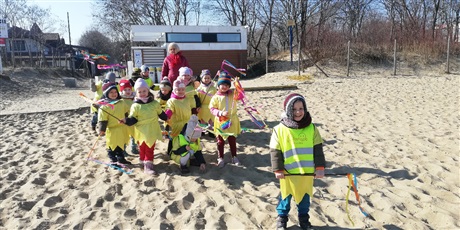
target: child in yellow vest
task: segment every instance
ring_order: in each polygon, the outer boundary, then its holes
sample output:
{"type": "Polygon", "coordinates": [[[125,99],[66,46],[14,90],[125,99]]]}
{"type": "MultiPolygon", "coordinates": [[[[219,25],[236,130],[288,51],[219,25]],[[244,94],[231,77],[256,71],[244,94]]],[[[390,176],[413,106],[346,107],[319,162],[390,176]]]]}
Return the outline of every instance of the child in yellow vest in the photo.
{"type": "Polygon", "coordinates": [[[130,110],[129,115],[123,122],[129,126],[134,125],[134,138],[138,143],[140,152],[139,156],[141,164],[144,164],[144,173],[152,175],[157,175],[157,172],[153,168],[154,150],[156,141],[162,139],[161,130],[157,119],[167,120],[167,117],[161,108],[160,104],[154,100],[154,96],[149,90],[147,83],[141,77],[135,82],[134,88],[136,92],[136,96],[130,110]]]}
{"type": "Polygon", "coordinates": [[[217,165],[220,167],[224,167],[224,149],[225,141],[228,140],[232,157],[232,163],[238,166],[241,164],[237,156],[236,138],[241,132],[240,122],[237,113],[237,101],[234,100],[234,91],[230,89],[231,85],[231,76],[225,71],[221,71],[217,84],[217,92],[211,99],[209,106],[211,113],[215,116],[214,123],[214,132],[217,137],[218,157],[217,165]]]}
{"type": "Polygon", "coordinates": [[[114,106],[113,107],[106,105],[100,106],[98,113],[98,119],[100,124],[99,131],[100,129],[99,135],[105,135],[106,139],[106,145],[109,157],[113,166],[119,163],[124,164],[132,164],[124,158],[124,152],[125,146],[129,141],[129,134],[126,126],[120,123],[117,119],[123,119],[129,111],[129,107],[126,103],[122,101],[117,88],[118,85],[108,82],[103,85],[103,100],[108,103],[114,106]]]}
{"type": "MultiPolygon", "coordinates": [[[[201,81],[201,82],[200,86],[196,89],[197,93],[198,96],[201,103],[201,108],[199,109],[198,116],[199,119],[202,124],[206,124],[210,127],[214,126],[213,125],[214,116],[211,112],[209,108],[209,104],[211,100],[212,96],[213,97],[217,90],[212,81],[211,74],[211,72],[207,69],[203,69],[200,75],[201,81]]],[[[213,133],[209,132],[209,136],[213,138],[215,137],[213,133]]]]}
{"type": "Polygon", "coordinates": [[[286,229],[288,220],[288,214],[290,210],[290,203],[293,196],[297,205],[299,222],[301,229],[311,229],[311,224],[309,218],[310,196],[312,196],[313,182],[313,177],[320,178],[324,177],[325,159],[322,144],[322,139],[318,130],[312,122],[312,119],[308,111],[304,97],[298,94],[289,94],[284,102],[284,114],[283,112],[281,123],[274,127],[270,142],[270,151],[272,166],[276,178],[280,180],[280,188],[281,192],[276,210],[278,214],[277,221],[277,229],[286,229]]]}
{"type": "Polygon", "coordinates": [[[202,150],[200,140],[202,130],[198,126],[198,119],[196,115],[192,115],[188,122],[183,128],[180,134],[173,139],[173,144],[172,151],[168,153],[172,160],[179,164],[181,169],[181,172],[185,174],[190,172],[188,166],[189,165],[194,165],[199,166],[202,172],[206,170],[206,163],[202,153],[202,150]],[[191,159],[192,156],[195,159],[191,159]]]}

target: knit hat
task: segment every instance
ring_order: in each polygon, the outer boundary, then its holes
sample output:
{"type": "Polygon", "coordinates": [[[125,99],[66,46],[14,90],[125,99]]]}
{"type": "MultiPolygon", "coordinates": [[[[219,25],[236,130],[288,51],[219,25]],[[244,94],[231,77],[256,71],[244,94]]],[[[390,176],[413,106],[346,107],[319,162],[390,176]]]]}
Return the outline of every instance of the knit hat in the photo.
{"type": "Polygon", "coordinates": [[[105,77],[105,79],[109,80],[112,84],[113,83],[116,81],[116,76],[114,72],[108,72],[105,77]]]}
{"type": "Polygon", "coordinates": [[[193,74],[193,72],[191,68],[187,67],[181,67],[179,70],[179,76],[188,75],[192,76],[193,74]]]}
{"type": "Polygon", "coordinates": [[[223,70],[223,71],[220,72],[218,80],[217,85],[218,86],[222,84],[226,84],[230,86],[231,86],[231,77],[227,72],[223,70]]]}
{"type": "Polygon", "coordinates": [[[184,88],[186,87],[185,83],[184,83],[180,80],[175,80],[173,84],[173,89],[180,88],[184,88]]]}
{"type": "Polygon", "coordinates": [[[209,69],[203,69],[200,75],[201,78],[203,78],[203,76],[207,75],[211,75],[211,73],[209,69]]]}
{"type": "Polygon", "coordinates": [[[295,102],[300,101],[302,102],[304,109],[304,115],[306,116],[308,111],[305,99],[302,95],[295,93],[291,93],[293,94],[289,94],[284,101],[283,107],[284,109],[284,114],[283,112],[282,117],[284,116],[292,120],[293,120],[294,116],[293,105],[294,107],[295,102]]]}
{"type": "Polygon", "coordinates": [[[135,83],[134,85],[134,89],[137,91],[140,88],[145,88],[149,89],[148,85],[145,81],[144,79],[140,78],[138,78],[135,83]]]}
{"type": "Polygon", "coordinates": [[[169,77],[164,77],[160,82],[159,86],[161,90],[162,89],[165,88],[169,88],[169,90],[172,90],[172,86],[168,78],[169,77]]]}
{"type": "Polygon", "coordinates": [[[117,95],[117,99],[120,95],[118,91],[117,85],[113,83],[108,82],[104,84],[103,84],[102,88],[103,92],[103,94],[106,98],[110,98],[108,96],[109,92],[113,89],[116,89],[117,91],[118,97],[117,95]]]}
{"type": "Polygon", "coordinates": [[[189,120],[185,131],[185,135],[184,135],[189,142],[192,139],[197,139],[201,137],[202,130],[200,129],[202,128],[197,127],[198,122],[198,118],[196,115],[192,115],[189,120]]]}
{"type": "Polygon", "coordinates": [[[149,67],[145,65],[143,65],[140,67],[141,73],[148,72],[149,72],[149,67]]]}
{"type": "Polygon", "coordinates": [[[121,79],[119,83],[120,89],[120,91],[122,91],[126,88],[130,88],[131,89],[133,88],[129,80],[127,79],[122,79],[122,81],[121,79]]]}

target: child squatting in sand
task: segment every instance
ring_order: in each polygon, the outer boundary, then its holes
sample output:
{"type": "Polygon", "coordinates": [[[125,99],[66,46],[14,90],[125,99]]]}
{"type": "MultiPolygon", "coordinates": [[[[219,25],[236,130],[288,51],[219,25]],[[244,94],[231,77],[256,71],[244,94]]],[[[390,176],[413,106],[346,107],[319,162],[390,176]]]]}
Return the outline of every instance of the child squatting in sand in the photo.
{"type": "Polygon", "coordinates": [[[313,176],[303,175],[301,174],[315,174],[317,179],[324,176],[325,159],[322,144],[322,139],[318,130],[312,122],[312,119],[308,111],[304,97],[298,94],[289,94],[284,101],[284,111],[280,124],[274,127],[270,142],[270,151],[272,167],[276,178],[280,180],[280,187],[281,193],[279,197],[279,202],[276,208],[278,214],[277,221],[277,229],[286,229],[291,200],[293,196],[298,208],[298,216],[301,229],[311,229],[311,224],[309,220],[310,196],[312,196],[313,184],[313,176]]]}
{"type": "Polygon", "coordinates": [[[204,158],[202,153],[202,149],[200,139],[202,130],[198,126],[198,118],[196,115],[192,115],[188,123],[184,127],[181,132],[178,136],[174,137],[172,151],[168,153],[171,159],[180,165],[181,171],[183,174],[191,172],[187,166],[191,165],[200,167],[200,171],[204,172],[206,169],[206,162],[204,158]],[[194,157],[194,159],[190,158],[194,157]]]}

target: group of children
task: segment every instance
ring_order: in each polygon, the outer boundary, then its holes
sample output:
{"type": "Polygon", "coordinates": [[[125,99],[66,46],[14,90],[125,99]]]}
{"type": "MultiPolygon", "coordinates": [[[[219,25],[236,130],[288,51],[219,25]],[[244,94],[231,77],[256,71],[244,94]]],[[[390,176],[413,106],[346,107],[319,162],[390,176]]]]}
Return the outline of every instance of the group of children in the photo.
{"type": "MultiPolygon", "coordinates": [[[[157,98],[150,92],[151,88],[142,76],[138,77],[133,85],[129,80],[123,79],[116,83],[114,75],[108,73],[105,80],[94,85],[93,89],[101,100],[95,104],[99,109],[94,108],[95,115],[99,123],[99,135],[105,135],[109,157],[113,165],[132,164],[125,159],[125,149],[131,137],[133,149],[139,148],[139,158],[144,167],[144,173],[157,175],[153,165],[155,142],[163,138],[159,122],[159,118],[166,122],[165,129],[168,133],[169,139],[167,154],[179,165],[182,173],[188,173],[190,165],[198,166],[202,171],[206,171],[206,162],[203,156],[200,138],[203,131],[202,127],[214,134],[217,141],[217,166],[224,167],[224,147],[226,139],[230,146],[232,161],[236,166],[241,164],[237,157],[236,138],[241,132],[234,96],[234,92],[231,88],[232,77],[224,70],[218,75],[217,86],[215,87],[209,70],[203,70],[200,75],[202,83],[195,89],[192,78],[193,72],[189,67],[181,67],[179,71],[179,77],[171,84],[166,78],[161,81],[157,98]]],[[[294,197],[298,211],[299,224],[302,229],[311,229],[309,210],[314,178],[324,178],[325,160],[320,133],[313,123],[304,97],[298,94],[291,94],[286,97],[283,107],[284,111],[280,124],[274,127],[270,142],[270,152],[273,172],[280,181],[280,194],[277,208],[277,229],[286,229],[291,200],[294,197]]],[[[95,130],[94,115],[91,124],[95,130]]]]}
{"type": "Polygon", "coordinates": [[[132,163],[124,159],[127,155],[126,146],[131,145],[131,154],[139,154],[140,163],[144,166],[144,172],[153,175],[157,175],[153,163],[155,144],[157,140],[169,139],[167,153],[180,167],[182,173],[189,173],[189,165],[197,165],[201,171],[206,171],[206,162],[203,156],[200,140],[202,133],[208,132],[209,136],[217,139],[218,153],[217,166],[224,167],[224,150],[225,140],[228,140],[232,157],[232,162],[236,165],[240,165],[236,150],[236,138],[241,132],[240,123],[236,113],[236,101],[233,101],[233,90],[231,90],[231,77],[226,71],[221,71],[218,76],[217,85],[215,87],[210,70],[205,69],[200,73],[200,85],[196,88],[194,83],[193,72],[189,67],[180,67],[179,76],[172,84],[165,76],[158,86],[150,85],[151,80],[147,74],[142,74],[148,71],[148,67],[142,66],[140,70],[135,71],[132,79],[121,79],[117,84],[114,73],[107,73],[105,79],[94,84],[92,88],[98,101],[92,105],[93,117],[91,123],[92,129],[96,130],[97,121],[99,121],[99,130],[98,135],[105,135],[108,154],[112,165],[118,166],[132,163]],[[222,129],[223,119],[232,125],[222,129]],[[152,94],[151,89],[158,89],[157,95],[152,94]],[[160,125],[159,119],[164,121],[163,131],[160,125]]]}

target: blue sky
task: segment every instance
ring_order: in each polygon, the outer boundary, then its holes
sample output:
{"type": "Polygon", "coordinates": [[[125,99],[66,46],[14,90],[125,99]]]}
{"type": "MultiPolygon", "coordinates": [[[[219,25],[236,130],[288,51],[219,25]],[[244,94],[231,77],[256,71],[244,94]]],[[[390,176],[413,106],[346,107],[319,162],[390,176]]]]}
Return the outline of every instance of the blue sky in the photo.
{"type": "MultiPolygon", "coordinates": [[[[71,40],[72,44],[76,45],[84,31],[91,29],[92,17],[92,6],[94,5],[93,0],[28,0],[28,4],[32,5],[36,5],[42,8],[51,10],[51,13],[65,24],[67,29],[67,11],[69,14],[70,28],[71,36],[71,40]]],[[[66,32],[63,36],[67,44],[69,43],[69,36],[66,32]]],[[[61,33],[61,31],[45,31],[48,32],[54,32],[61,33]]]]}

